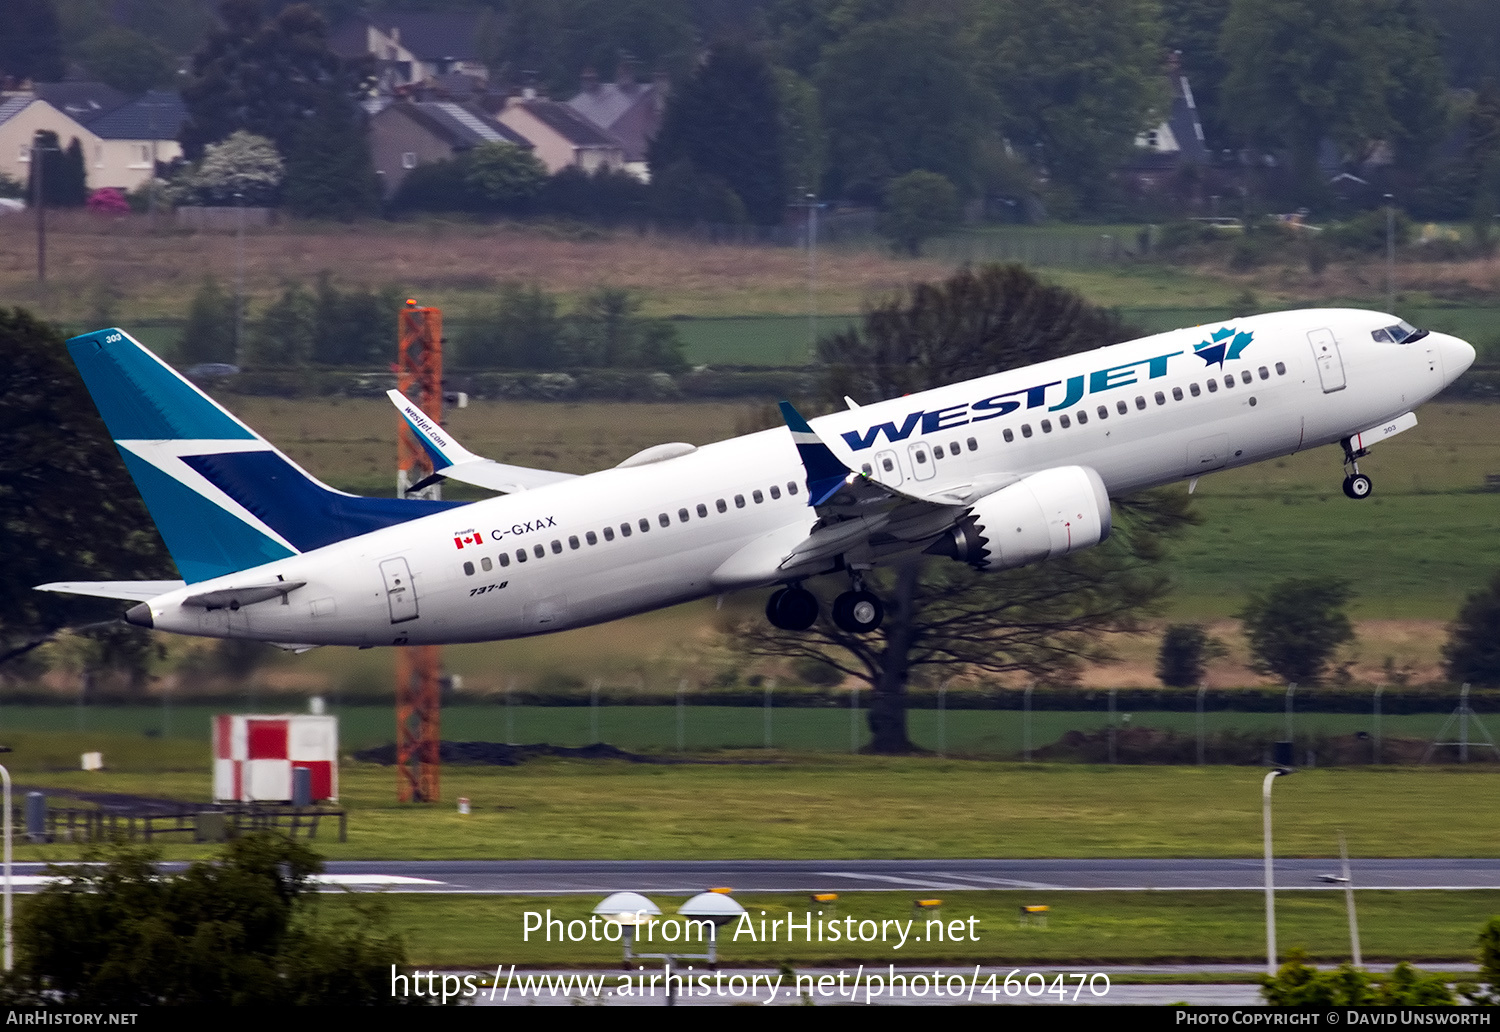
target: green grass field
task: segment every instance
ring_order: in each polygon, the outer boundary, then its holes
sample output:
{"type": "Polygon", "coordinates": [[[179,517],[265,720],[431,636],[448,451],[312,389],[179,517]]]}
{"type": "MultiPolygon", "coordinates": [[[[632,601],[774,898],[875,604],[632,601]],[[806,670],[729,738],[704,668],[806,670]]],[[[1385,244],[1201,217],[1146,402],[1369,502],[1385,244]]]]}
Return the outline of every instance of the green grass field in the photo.
{"type": "MultiPolygon", "coordinates": [[[[801,895],[737,896],[753,918],[755,939],[731,923],[718,933],[721,964],[732,966],[826,965],[861,961],[869,965],[939,963],[1003,965],[1240,962],[1264,961],[1264,903],[1256,892],[941,892],[944,940],[928,934],[927,916],[916,918],[902,946],[896,924],[887,924],[888,942],[806,942],[800,927],[811,916],[815,937],[819,919],[859,933],[863,921],[913,921],[912,894],[898,892],[843,894],[834,908],[823,908],[801,895]],[[798,924],[796,942],[787,944],[783,924],[776,942],[759,942],[762,911],[767,923],[792,915],[798,924]],[[1020,926],[1017,915],[1020,905],[1050,906],[1046,927],[1020,926]],[[954,921],[962,922],[962,941],[948,938],[954,921]]],[[[548,916],[566,922],[588,919],[598,897],[426,896],[385,896],[389,926],[401,936],[414,966],[492,970],[498,965],[538,968],[615,967],[623,951],[618,943],[583,941],[546,942],[544,931],[526,931],[527,923],[544,928],[548,916]]],[[[1480,925],[1500,910],[1500,892],[1361,892],[1355,895],[1365,961],[1473,961],[1480,925]]],[[[1301,947],[1317,963],[1340,963],[1351,956],[1343,893],[1282,891],[1277,898],[1278,941],[1283,951],[1301,947]]],[[[637,950],[707,952],[701,945],[664,944],[661,936],[682,934],[675,912],[682,899],[659,896],[664,919],[637,950]]],[[[355,904],[346,897],[326,896],[319,903],[334,917],[355,904]]],[[[879,934],[869,925],[862,926],[866,936],[879,934]]]]}
{"type": "MultiPolygon", "coordinates": [[[[346,760],[341,769],[341,801],[350,811],[348,843],[319,839],[318,849],[335,859],[575,859],[927,857],[1254,857],[1261,848],[1261,769],[1253,767],[1130,767],[839,756],[746,750],[703,753],[683,764],[545,760],[508,768],[447,766],[442,774],[442,805],[397,805],[395,770],[346,760]],[[472,800],[473,813],[460,816],[451,802],[461,796],[472,800]]],[[[1500,827],[1494,820],[1492,768],[1312,768],[1277,782],[1276,839],[1279,856],[1336,856],[1338,831],[1346,832],[1352,857],[1493,856],[1500,847],[1500,827]]],[[[40,732],[14,735],[6,760],[19,786],[52,791],[113,792],[207,802],[210,789],[207,750],[202,743],[40,732]],[[84,747],[101,749],[110,771],[73,770],[84,747]]],[[[76,859],[78,845],[17,846],[19,859],[76,859]]],[[[166,845],[168,857],[202,856],[205,847],[166,845]]]]}
{"type": "MultiPolygon", "coordinates": [[[[224,712],[275,712],[288,700],[245,698],[235,705],[85,706],[0,706],[0,742],[26,742],[25,770],[71,767],[76,758],[47,746],[47,736],[60,733],[124,742],[126,757],[149,756],[155,741],[191,768],[206,761],[212,715],[224,712]],[[200,743],[195,756],[188,742],[200,743]]],[[[678,716],[675,706],[512,706],[498,700],[485,704],[445,705],[442,711],[442,733],[446,740],[527,743],[578,746],[602,741],[626,750],[671,756],[677,752],[678,716]]],[[[696,699],[682,710],[682,741],[686,751],[765,749],[768,723],[773,757],[779,762],[784,752],[839,753],[868,743],[866,713],[842,707],[812,708],[772,707],[769,717],[763,707],[711,705],[696,699]]],[[[921,748],[956,756],[1019,759],[1024,745],[1024,714],[1015,710],[914,710],[908,713],[911,738],[921,748]]],[[[335,705],[328,710],[339,717],[341,746],[348,752],[394,740],[394,716],[389,705],[335,705]]],[[[1095,732],[1108,726],[1106,693],[1095,693],[1093,710],[1032,712],[1032,743],[1037,749],[1057,741],[1068,731],[1095,732]]],[[[1299,713],[1294,724],[1298,740],[1373,731],[1371,713],[1299,713]]],[[[1276,739],[1286,723],[1283,714],[1208,711],[1203,721],[1207,734],[1230,731],[1276,739]]],[[[1442,712],[1382,718],[1381,729],[1386,738],[1433,739],[1448,716],[1442,712]]],[[[1120,711],[1122,726],[1167,729],[1191,739],[1196,726],[1193,712],[1120,711]]]]}

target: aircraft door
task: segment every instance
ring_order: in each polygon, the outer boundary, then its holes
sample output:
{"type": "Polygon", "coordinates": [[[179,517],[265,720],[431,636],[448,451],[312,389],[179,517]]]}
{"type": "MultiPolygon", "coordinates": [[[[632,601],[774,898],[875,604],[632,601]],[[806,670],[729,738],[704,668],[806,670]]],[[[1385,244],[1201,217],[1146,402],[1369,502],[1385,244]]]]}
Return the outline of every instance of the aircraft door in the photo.
{"type": "Polygon", "coordinates": [[[1344,389],[1346,385],[1344,369],[1337,341],[1331,330],[1325,328],[1309,331],[1308,337],[1315,359],[1323,391],[1329,393],[1344,389]]]}
{"type": "Polygon", "coordinates": [[[875,479],[881,483],[891,487],[899,486],[903,480],[903,476],[899,463],[898,456],[894,450],[887,450],[876,453],[874,459],[875,479]]]}
{"type": "Polygon", "coordinates": [[[931,479],[936,473],[935,462],[928,446],[924,443],[917,443],[909,446],[909,455],[914,479],[919,480],[931,479]]]}
{"type": "Polygon", "coordinates": [[[417,598],[408,564],[404,558],[395,558],[382,561],[380,567],[386,590],[391,623],[395,624],[415,619],[419,616],[417,598]]]}

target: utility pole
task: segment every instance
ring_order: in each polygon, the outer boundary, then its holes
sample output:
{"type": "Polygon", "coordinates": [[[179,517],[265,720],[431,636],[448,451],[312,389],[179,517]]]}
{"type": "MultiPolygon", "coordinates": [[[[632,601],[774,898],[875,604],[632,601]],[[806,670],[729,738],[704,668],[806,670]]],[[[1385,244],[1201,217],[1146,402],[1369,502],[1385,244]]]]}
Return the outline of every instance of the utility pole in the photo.
{"type": "Polygon", "coordinates": [[[41,131],[34,136],[31,148],[32,201],[35,212],[37,244],[37,282],[46,285],[46,234],[44,172],[45,154],[51,152],[60,152],[61,148],[45,146],[41,142],[41,131]]]}

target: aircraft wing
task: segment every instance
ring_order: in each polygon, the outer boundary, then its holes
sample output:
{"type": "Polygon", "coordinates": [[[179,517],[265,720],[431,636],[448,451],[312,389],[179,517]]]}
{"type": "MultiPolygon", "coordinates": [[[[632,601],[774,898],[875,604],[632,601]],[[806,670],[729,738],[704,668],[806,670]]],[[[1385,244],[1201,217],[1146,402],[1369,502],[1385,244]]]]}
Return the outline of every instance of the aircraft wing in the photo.
{"type": "Polygon", "coordinates": [[[164,580],[160,581],[143,581],[55,582],[37,586],[33,590],[142,602],[184,587],[185,582],[181,580],[164,580]]]}
{"type": "Polygon", "coordinates": [[[433,464],[434,474],[408,490],[417,490],[436,479],[452,479],[502,493],[512,493],[540,487],[574,478],[574,474],[530,468],[502,463],[481,457],[467,450],[418,407],[397,390],[389,390],[388,396],[396,407],[433,464]]]}
{"type": "Polygon", "coordinates": [[[747,545],[723,564],[711,578],[718,587],[768,583],[776,580],[819,573],[838,555],[867,561],[879,555],[902,551],[941,534],[961,518],[975,499],[1017,478],[1008,475],[979,484],[961,485],[929,496],[893,487],[849,467],[837,457],[789,402],[779,404],[807,474],[808,504],[816,513],[810,527],[804,523],[792,524],[747,545]]]}

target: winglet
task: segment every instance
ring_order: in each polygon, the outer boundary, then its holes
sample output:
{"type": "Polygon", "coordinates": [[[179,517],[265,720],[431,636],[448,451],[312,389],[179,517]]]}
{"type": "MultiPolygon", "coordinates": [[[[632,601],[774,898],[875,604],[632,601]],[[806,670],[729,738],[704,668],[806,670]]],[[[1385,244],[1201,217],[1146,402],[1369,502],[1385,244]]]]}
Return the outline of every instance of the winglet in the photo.
{"type": "Polygon", "coordinates": [[[447,435],[445,431],[399,391],[393,389],[387,392],[388,397],[397,408],[413,435],[430,458],[434,471],[441,473],[445,468],[481,458],[464,448],[447,435]]]}
{"type": "Polygon", "coordinates": [[[842,461],[837,458],[790,402],[784,400],[779,403],[779,408],[792,435],[808,477],[809,506],[818,506],[834,495],[847,481],[852,472],[842,461]]]}

